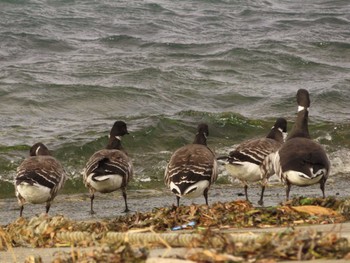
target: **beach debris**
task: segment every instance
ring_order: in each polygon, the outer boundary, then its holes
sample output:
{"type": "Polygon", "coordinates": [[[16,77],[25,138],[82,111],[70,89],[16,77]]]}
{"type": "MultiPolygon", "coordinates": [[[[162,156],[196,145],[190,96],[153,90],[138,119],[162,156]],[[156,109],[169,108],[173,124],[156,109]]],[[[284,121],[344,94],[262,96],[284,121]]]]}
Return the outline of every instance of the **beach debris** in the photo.
{"type": "Polygon", "coordinates": [[[149,253],[149,249],[145,247],[138,247],[132,246],[128,242],[124,243],[117,243],[112,245],[104,246],[90,250],[81,250],[76,248],[69,252],[59,252],[55,253],[53,263],[58,263],[85,262],[130,262],[141,263],[145,262],[148,257],[149,253]]]}
{"type": "Polygon", "coordinates": [[[147,256],[141,251],[147,251],[155,246],[170,249],[174,247],[185,247],[202,248],[196,253],[182,257],[187,260],[219,262],[226,261],[236,261],[241,258],[253,262],[262,259],[290,259],[294,260],[320,258],[342,258],[350,255],[349,245],[347,239],[341,238],[336,233],[325,233],[305,231],[299,232],[292,227],[299,225],[306,225],[323,224],[344,222],[348,218],[339,211],[349,211],[349,209],[341,209],[347,201],[341,201],[330,198],[326,199],[299,198],[280,205],[276,207],[253,207],[251,203],[239,200],[225,203],[216,203],[210,206],[198,205],[158,208],[146,213],[136,213],[115,218],[95,221],[73,221],[63,216],[48,217],[44,214],[29,219],[20,218],[8,225],[0,228],[0,250],[10,250],[13,246],[41,248],[48,247],[72,247],[74,252],[67,255],[62,254],[56,262],[90,262],[87,258],[96,258],[109,261],[118,258],[123,253],[136,253],[142,260],[147,256]],[[287,226],[288,231],[280,232],[268,232],[268,228],[276,226],[287,226]],[[265,228],[264,233],[253,233],[249,231],[253,228],[265,228]],[[97,248],[88,252],[82,252],[79,248],[90,248],[97,248]],[[71,261],[73,256],[81,259],[71,261]]]}
{"type": "MultiPolygon", "coordinates": [[[[204,246],[203,250],[196,250],[192,253],[187,254],[185,258],[198,262],[223,262],[227,261],[240,262],[263,262],[260,260],[272,260],[266,262],[274,262],[284,260],[310,260],[324,258],[340,259],[346,257],[350,251],[350,247],[347,239],[339,237],[336,233],[325,233],[308,230],[293,230],[295,231],[276,232],[272,232],[265,235],[263,239],[247,242],[233,242],[223,236],[226,241],[224,245],[220,247],[204,246]]],[[[225,235],[222,232],[215,235],[225,235]]]]}
{"type": "MultiPolygon", "coordinates": [[[[263,228],[278,226],[292,226],[304,224],[322,224],[343,222],[347,219],[338,212],[329,208],[311,205],[301,206],[283,205],[276,207],[255,208],[248,201],[237,201],[222,203],[216,203],[209,207],[205,205],[175,206],[171,207],[157,208],[150,212],[121,216],[114,219],[109,219],[94,221],[73,221],[63,216],[48,217],[44,214],[29,219],[19,218],[14,222],[3,228],[3,237],[0,237],[3,241],[6,235],[8,242],[14,246],[33,247],[46,247],[78,245],[88,246],[97,243],[106,238],[107,234],[110,235],[117,232],[123,233],[132,230],[149,229],[160,233],[177,230],[189,231],[185,228],[193,229],[197,234],[208,229],[227,230],[256,227],[263,228]]],[[[2,249],[7,249],[3,242],[2,249]]]]}
{"type": "Polygon", "coordinates": [[[24,262],[25,263],[43,263],[42,259],[40,255],[31,255],[27,257],[26,258],[24,262]]]}
{"type": "MultiPolygon", "coordinates": [[[[176,259],[190,260],[196,262],[273,262],[284,260],[311,260],[323,258],[332,259],[340,259],[348,257],[350,252],[350,247],[347,239],[339,237],[336,233],[324,233],[312,230],[297,230],[267,233],[258,238],[242,241],[230,238],[230,233],[215,232],[209,230],[194,244],[188,245],[183,253],[176,254],[176,259]],[[213,242],[214,238],[221,242],[213,242]]],[[[83,251],[79,248],[74,248],[71,252],[57,253],[53,262],[57,263],[80,262],[144,262],[149,256],[150,247],[146,245],[137,245],[126,242],[116,242],[111,244],[83,251]]]]}
{"type": "Polygon", "coordinates": [[[293,206],[301,206],[310,205],[329,208],[338,212],[348,220],[350,219],[350,199],[338,199],[334,197],[328,197],[324,199],[322,198],[310,198],[301,196],[290,201],[290,205],[293,206]]]}
{"type": "Polygon", "coordinates": [[[288,204],[292,206],[298,206],[311,205],[325,207],[330,208],[334,210],[338,210],[339,208],[346,200],[340,199],[338,199],[332,196],[330,196],[326,198],[313,198],[309,197],[299,196],[300,197],[296,197],[291,200],[286,202],[285,204],[288,204]]]}
{"type": "Polygon", "coordinates": [[[171,230],[174,231],[188,229],[193,229],[193,228],[196,224],[196,222],[194,221],[190,221],[189,223],[178,226],[172,227],[171,230]]]}

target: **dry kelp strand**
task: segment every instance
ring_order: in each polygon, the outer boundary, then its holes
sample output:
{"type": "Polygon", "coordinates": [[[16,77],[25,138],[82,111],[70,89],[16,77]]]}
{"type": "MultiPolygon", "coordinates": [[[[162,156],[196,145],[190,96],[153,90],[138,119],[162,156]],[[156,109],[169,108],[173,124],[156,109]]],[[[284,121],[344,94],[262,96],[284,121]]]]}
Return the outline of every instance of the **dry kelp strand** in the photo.
{"type": "Polygon", "coordinates": [[[59,252],[55,254],[55,258],[52,263],[78,263],[113,262],[130,262],[141,263],[145,262],[149,254],[149,249],[142,247],[134,247],[127,243],[122,244],[118,243],[113,245],[105,246],[88,251],[83,251],[76,249],[69,253],[65,252],[59,252]]]}
{"type": "Polygon", "coordinates": [[[173,233],[131,233],[111,232],[106,234],[106,242],[119,242],[126,239],[132,244],[160,244],[164,242],[164,241],[174,247],[183,247],[190,246],[193,242],[201,237],[201,236],[197,234],[173,233]]]}
{"type": "Polygon", "coordinates": [[[216,251],[212,249],[204,249],[206,250],[194,251],[196,252],[191,251],[186,255],[186,259],[191,260],[195,262],[244,262],[244,258],[227,254],[228,253],[219,253],[216,251]]]}
{"type": "MultiPolygon", "coordinates": [[[[350,252],[350,248],[347,240],[333,233],[326,234],[315,231],[288,231],[277,233],[266,233],[260,238],[239,241],[230,238],[232,234],[209,230],[196,241],[203,249],[188,249],[189,252],[182,255],[178,255],[179,258],[191,260],[198,262],[275,262],[281,260],[307,260],[323,258],[327,258],[338,259],[346,257],[350,252]]],[[[144,262],[147,258],[149,254],[149,250],[147,246],[135,246],[130,239],[126,242],[118,241],[119,237],[114,243],[89,251],[82,251],[78,248],[74,249],[72,253],[58,253],[54,262],[60,263],[73,262],[144,262]]],[[[187,247],[193,247],[191,241],[187,247]]]]}
{"type": "MultiPolygon", "coordinates": [[[[235,256],[234,262],[257,262],[263,259],[286,260],[308,260],[322,258],[327,258],[338,259],[343,258],[350,252],[350,248],[347,239],[343,238],[339,238],[336,234],[332,233],[328,234],[312,231],[292,231],[294,232],[276,233],[268,233],[262,238],[244,242],[236,242],[224,237],[221,239],[226,241],[222,246],[215,249],[210,245],[204,247],[204,250],[197,250],[197,253],[193,253],[186,258],[199,262],[220,262],[224,259],[229,260],[227,255],[235,256]],[[210,253],[205,253],[205,251],[210,251],[210,253]]],[[[219,232],[215,235],[221,235],[219,232]]]]}
{"type": "Polygon", "coordinates": [[[57,233],[57,240],[62,242],[77,243],[84,241],[87,242],[91,241],[96,240],[94,233],[85,232],[79,231],[75,231],[73,232],[63,232],[57,233]]]}
{"type": "Polygon", "coordinates": [[[338,199],[332,196],[325,198],[313,198],[300,196],[300,197],[295,198],[290,201],[289,201],[286,203],[292,206],[298,206],[311,205],[324,207],[328,208],[332,208],[334,210],[338,210],[339,208],[346,200],[338,199]]]}

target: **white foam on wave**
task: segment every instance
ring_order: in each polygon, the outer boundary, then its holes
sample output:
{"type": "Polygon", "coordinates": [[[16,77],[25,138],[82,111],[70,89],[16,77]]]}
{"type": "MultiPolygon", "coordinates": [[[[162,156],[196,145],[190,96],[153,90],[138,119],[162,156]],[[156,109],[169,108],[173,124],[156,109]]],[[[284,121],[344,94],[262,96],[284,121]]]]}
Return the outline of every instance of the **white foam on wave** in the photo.
{"type": "Polygon", "coordinates": [[[329,153],[328,154],[330,160],[331,166],[331,168],[330,175],[345,174],[349,173],[350,171],[350,149],[345,148],[341,148],[333,152],[329,153]]]}

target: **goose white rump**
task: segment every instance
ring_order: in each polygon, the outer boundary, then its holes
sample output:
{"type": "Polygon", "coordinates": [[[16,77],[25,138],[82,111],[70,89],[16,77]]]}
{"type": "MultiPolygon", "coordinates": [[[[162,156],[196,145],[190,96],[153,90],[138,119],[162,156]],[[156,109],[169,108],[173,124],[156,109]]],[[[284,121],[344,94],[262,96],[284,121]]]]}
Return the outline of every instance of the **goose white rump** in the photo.
{"type": "Polygon", "coordinates": [[[186,189],[182,195],[177,193],[181,193],[181,191],[180,189],[175,183],[171,182],[170,184],[170,188],[172,192],[176,193],[176,195],[180,197],[195,198],[200,196],[203,195],[204,191],[204,190],[208,188],[210,184],[208,180],[201,180],[203,181],[199,181],[193,184],[186,189]]]}
{"type": "Polygon", "coordinates": [[[93,181],[92,177],[96,174],[92,173],[90,174],[89,174],[86,180],[87,185],[88,184],[97,191],[103,193],[109,193],[121,188],[122,186],[123,180],[123,176],[121,175],[116,174],[112,174],[95,177],[93,181]]]}
{"type": "Polygon", "coordinates": [[[326,170],[324,169],[320,170],[319,170],[317,174],[316,174],[312,177],[311,178],[305,174],[301,172],[297,171],[290,170],[283,173],[285,177],[291,184],[299,186],[307,186],[315,184],[319,182],[323,176],[324,175],[326,175],[326,170]]]}
{"type": "Polygon", "coordinates": [[[51,189],[47,187],[43,186],[39,184],[34,184],[32,185],[25,182],[21,183],[21,184],[17,185],[17,196],[19,195],[18,194],[24,198],[25,202],[31,203],[34,204],[40,204],[46,202],[51,199],[51,189]]]}
{"type": "Polygon", "coordinates": [[[229,163],[225,165],[225,167],[229,174],[238,179],[245,182],[254,182],[258,181],[262,179],[261,170],[259,165],[249,162],[236,162],[238,163],[232,162],[234,163],[229,163]]]}

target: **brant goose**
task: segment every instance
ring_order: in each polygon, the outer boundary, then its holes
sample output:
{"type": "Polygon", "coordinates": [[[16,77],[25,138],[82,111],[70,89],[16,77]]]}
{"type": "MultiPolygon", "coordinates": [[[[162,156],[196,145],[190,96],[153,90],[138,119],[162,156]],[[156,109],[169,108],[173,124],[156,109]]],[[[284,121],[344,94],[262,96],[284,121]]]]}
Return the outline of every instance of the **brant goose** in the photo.
{"type": "Polygon", "coordinates": [[[197,132],[193,143],[184,146],[175,151],[171,157],[165,171],[164,181],[167,187],[176,195],[177,201],[177,206],[179,206],[180,197],[189,197],[191,198],[203,195],[208,206],[208,191],[212,183],[216,181],[218,175],[217,162],[214,154],[207,146],[206,139],[209,134],[208,125],[203,123],[198,125],[197,132]]]}
{"type": "Polygon", "coordinates": [[[270,131],[265,138],[253,139],[245,141],[238,145],[236,149],[230,152],[228,156],[219,157],[218,160],[223,160],[225,164],[226,169],[232,177],[239,179],[244,185],[245,196],[247,201],[249,201],[247,188],[250,182],[262,181],[262,186],[261,197],[257,204],[263,205],[263,195],[268,178],[274,174],[274,170],[265,171],[266,178],[263,178],[263,171],[261,170],[261,166],[264,160],[267,156],[272,155],[281,147],[287,132],[287,121],[283,118],[278,118],[270,131]]]}
{"type": "Polygon", "coordinates": [[[297,93],[298,112],[296,121],[292,130],[286,141],[278,151],[272,161],[274,165],[274,170],[281,180],[286,186],[286,200],[289,200],[289,196],[291,185],[303,186],[307,186],[319,183],[324,199],[325,197],[325,184],[329,174],[330,168],[330,163],[326,153],[322,146],[310,139],[308,128],[308,117],[310,102],[309,94],[307,90],[303,89],[299,89],[297,93]]]}
{"type": "Polygon", "coordinates": [[[46,203],[46,214],[48,213],[52,202],[58,192],[63,186],[66,180],[66,174],[60,162],[53,157],[48,149],[44,144],[39,142],[33,145],[30,149],[30,156],[23,161],[17,169],[15,180],[15,191],[20,207],[20,217],[22,217],[25,202],[36,204],[46,203]]]}
{"type": "Polygon", "coordinates": [[[105,149],[98,151],[91,156],[87,163],[83,172],[83,179],[86,187],[89,188],[91,203],[91,214],[94,214],[93,206],[94,194],[96,191],[102,193],[110,193],[121,188],[125,204],[125,212],[129,211],[127,203],[127,199],[126,188],[129,181],[133,175],[133,166],[131,161],[121,144],[121,137],[126,134],[128,134],[126,123],[122,121],[116,121],[111,130],[109,136],[109,141],[105,149]]]}

